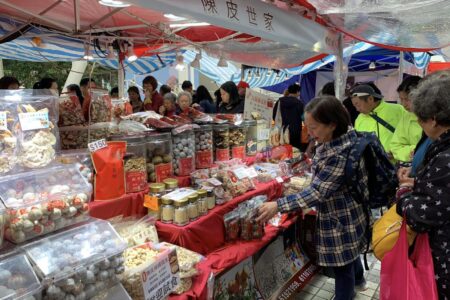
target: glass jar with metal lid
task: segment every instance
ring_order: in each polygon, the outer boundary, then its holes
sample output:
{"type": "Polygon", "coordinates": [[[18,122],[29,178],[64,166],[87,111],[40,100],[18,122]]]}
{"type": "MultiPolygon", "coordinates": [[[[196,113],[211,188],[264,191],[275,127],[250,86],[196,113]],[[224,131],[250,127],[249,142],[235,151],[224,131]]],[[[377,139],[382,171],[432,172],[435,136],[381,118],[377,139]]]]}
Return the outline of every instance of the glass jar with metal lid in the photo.
{"type": "Polygon", "coordinates": [[[216,205],[216,199],[213,189],[209,190],[208,189],[206,199],[207,205],[209,210],[214,208],[216,205]]]}
{"type": "Polygon", "coordinates": [[[245,151],[246,131],[246,127],[242,124],[238,125],[234,125],[230,126],[229,132],[230,144],[230,154],[232,158],[245,159],[245,151]]]}
{"type": "Polygon", "coordinates": [[[173,223],[174,220],[175,208],[172,200],[168,198],[163,196],[161,200],[162,205],[161,206],[161,222],[165,223],[169,223],[169,224],[173,223]]]}
{"type": "Polygon", "coordinates": [[[226,124],[221,124],[219,125],[214,125],[213,129],[214,143],[215,161],[226,161],[230,159],[230,147],[229,130],[229,126],[226,124]]]}
{"type": "Polygon", "coordinates": [[[195,139],[195,153],[196,169],[206,169],[211,167],[213,163],[213,133],[211,125],[200,125],[199,128],[194,129],[195,139]]]}
{"type": "Polygon", "coordinates": [[[165,185],[162,183],[152,183],[154,184],[149,184],[150,191],[148,196],[149,196],[144,202],[144,207],[145,205],[148,209],[148,214],[154,216],[158,220],[160,220],[161,216],[161,199],[162,197],[165,193],[165,185]]]}
{"type": "Polygon", "coordinates": [[[208,211],[207,194],[206,190],[197,190],[198,196],[199,197],[198,200],[199,212],[200,216],[206,215],[208,211]]]}
{"type": "Polygon", "coordinates": [[[254,120],[246,120],[242,123],[246,128],[246,155],[249,156],[254,156],[256,155],[258,150],[257,145],[258,141],[257,126],[257,122],[254,120]]]}
{"type": "Polygon", "coordinates": [[[173,191],[178,188],[178,180],[173,178],[168,178],[170,179],[166,179],[162,182],[165,184],[166,192],[167,193],[169,193],[173,191]]]}
{"type": "Polygon", "coordinates": [[[175,205],[174,214],[174,219],[173,223],[178,226],[184,226],[188,224],[189,224],[189,220],[188,209],[187,207],[190,201],[186,198],[179,201],[174,201],[174,207],[175,205]]]}
{"type": "Polygon", "coordinates": [[[197,220],[199,216],[198,203],[198,195],[197,193],[188,197],[189,201],[188,207],[188,211],[189,219],[191,222],[197,220]]]}

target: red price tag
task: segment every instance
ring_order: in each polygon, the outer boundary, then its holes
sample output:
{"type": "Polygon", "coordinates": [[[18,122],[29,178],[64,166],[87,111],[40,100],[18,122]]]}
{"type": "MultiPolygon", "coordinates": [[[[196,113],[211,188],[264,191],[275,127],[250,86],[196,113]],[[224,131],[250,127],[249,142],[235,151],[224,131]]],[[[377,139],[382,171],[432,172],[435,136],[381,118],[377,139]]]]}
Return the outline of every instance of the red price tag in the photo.
{"type": "Polygon", "coordinates": [[[165,164],[160,164],[155,166],[156,180],[156,182],[161,182],[166,179],[171,177],[173,174],[172,163],[169,163],[165,164]]]}
{"type": "Polygon", "coordinates": [[[125,176],[126,178],[126,192],[129,193],[138,192],[144,190],[145,190],[147,183],[147,176],[146,172],[127,172],[125,176]]]}
{"type": "Polygon", "coordinates": [[[210,168],[213,162],[212,153],[211,151],[199,151],[197,152],[196,153],[196,168],[199,169],[203,169],[210,168]]]}
{"type": "Polygon", "coordinates": [[[216,161],[225,161],[230,160],[230,153],[229,149],[216,149],[216,161]]]}
{"type": "Polygon", "coordinates": [[[179,175],[182,176],[189,176],[194,170],[194,161],[193,157],[189,157],[191,158],[180,158],[179,161],[179,175]]]}
{"type": "Polygon", "coordinates": [[[232,150],[232,156],[233,158],[242,159],[242,160],[245,159],[245,146],[239,146],[237,147],[233,147],[232,150]]]}

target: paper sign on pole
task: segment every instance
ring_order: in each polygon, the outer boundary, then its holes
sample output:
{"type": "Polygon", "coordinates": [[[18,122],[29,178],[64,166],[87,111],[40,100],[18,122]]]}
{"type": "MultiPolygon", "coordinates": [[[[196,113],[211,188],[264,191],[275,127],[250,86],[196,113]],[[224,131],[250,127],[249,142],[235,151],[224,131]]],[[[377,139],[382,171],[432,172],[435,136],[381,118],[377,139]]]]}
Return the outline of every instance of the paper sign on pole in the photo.
{"type": "Polygon", "coordinates": [[[252,119],[251,112],[257,112],[261,114],[262,118],[268,122],[269,128],[271,127],[272,118],[272,114],[274,103],[272,98],[268,96],[247,88],[246,91],[245,103],[244,112],[244,119],[252,119]]]}

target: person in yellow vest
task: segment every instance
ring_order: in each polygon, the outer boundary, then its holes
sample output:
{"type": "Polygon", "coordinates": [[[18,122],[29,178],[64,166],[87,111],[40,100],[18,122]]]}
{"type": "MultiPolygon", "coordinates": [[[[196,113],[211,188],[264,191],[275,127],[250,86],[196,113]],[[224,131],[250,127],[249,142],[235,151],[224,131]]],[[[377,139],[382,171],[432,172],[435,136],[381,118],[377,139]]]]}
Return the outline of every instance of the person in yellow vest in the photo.
{"type": "Polygon", "coordinates": [[[403,115],[398,124],[391,141],[390,148],[391,152],[396,160],[400,162],[404,162],[408,163],[412,161],[413,153],[423,134],[423,131],[418,122],[417,116],[412,111],[412,104],[409,98],[410,92],[417,87],[421,79],[419,76],[409,76],[401,83],[397,90],[399,94],[401,103],[406,111],[403,115]]]}
{"type": "Polygon", "coordinates": [[[353,88],[350,93],[353,105],[360,113],[355,122],[355,130],[361,132],[372,132],[376,134],[387,153],[391,155],[391,149],[390,145],[392,137],[399,122],[405,112],[404,108],[400,105],[385,102],[381,93],[377,93],[371,85],[367,84],[360,84],[353,88]]]}

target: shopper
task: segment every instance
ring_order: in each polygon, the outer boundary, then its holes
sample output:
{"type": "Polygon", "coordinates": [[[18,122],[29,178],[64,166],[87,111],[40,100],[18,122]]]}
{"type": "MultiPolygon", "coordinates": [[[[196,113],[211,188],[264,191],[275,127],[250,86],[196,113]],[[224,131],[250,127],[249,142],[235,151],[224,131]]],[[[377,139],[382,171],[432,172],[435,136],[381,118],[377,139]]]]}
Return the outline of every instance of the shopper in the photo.
{"type": "MultiPolygon", "coordinates": [[[[348,155],[357,138],[356,131],[349,130],[350,120],[347,112],[341,102],[334,97],[328,96],[322,96],[314,99],[305,106],[305,122],[311,135],[319,144],[313,162],[313,180],[310,186],[299,193],[281,198],[276,201],[263,204],[259,211],[258,221],[267,222],[278,212],[284,213],[295,212],[314,207],[318,210],[315,245],[318,256],[318,265],[326,267],[332,267],[335,274],[335,300],[349,300],[353,299],[355,287],[359,289],[365,289],[364,271],[360,259],[360,254],[364,251],[367,241],[366,235],[367,221],[363,206],[352,198],[347,188],[345,177],[345,167],[348,155]]],[[[366,169],[360,169],[361,177],[367,181],[366,169]]],[[[368,186],[364,183],[363,188],[368,186]]]]}
{"type": "Polygon", "coordinates": [[[38,84],[39,89],[47,89],[51,91],[55,96],[59,96],[59,89],[57,81],[55,79],[48,77],[43,77],[39,82],[39,86],[38,84]]]}
{"type": "Polygon", "coordinates": [[[246,91],[250,87],[248,83],[244,81],[240,81],[237,86],[238,87],[238,91],[239,97],[241,101],[245,101],[246,91]]]}
{"type": "Polygon", "coordinates": [[[193,103],[195,103],[197,102],[197,98],[196,93],[193,88],[193,85],[191,81],[190,81],[187,80],[182,83],[182,90],[191,94],[191,96],[193,103]]]}
{"type": "Polygon", "coordinates": [[[198,103],[194,102],[193,107],[198,108],[205,113],[211,114],[216,113],[216,106],[212,97],[208,90],[205,86],[201,85],[197,88],[196,94],[198,103]]]}
{"type": "Polygon", "coordinates": [[[158,112],[160,107],[163,105],[163,99],[157,90],[158,83],[156,79],[152,76],[146,76],[143,81],[143,85],[144,93],[145,97],[143,106],[145,111],[151,111],[158,112]]]}
{"type": "Polygon", "coordinates": [[[285,97],[281,97],[275,104],[273,111],[273,120],[275,120],[279,109],[281,114],[283,128],[288,128],[290,136],[290,144],[294,147],[299,149],[304,150],[301,144],[302,121],[304,110],[304,106],[303,102],[299,99],[300,93],[300,86],[297,84],[293,84],[288,87],[289,94],[285,97]]]}
{"type": "MultiPolygon", "coordinates": [[[[343,102],[343,104],[349,113],[350,115],[352,125],[354,126],[359,113],[353,104],[351,100],[351,97],[346,97],[343,102]]],[[[326,95],[335,96],[335,82],[333,81],[324,85],[320,93],[322,95],[326,95]]]]}
{"type": "Polygon", "coordinates": [[[77,96],[81,107],[83,106],[84,97],[83,96],[80,87],[76,84],[71,84],[66,87],[68,93],[73,93],[77,96]]]}
{"type": "Polygon", "coordinates": [[[187,92],[180,92],[178,95],[177,103],[179,107],[177,114],[179,114],[188,113],[191,105],[192,103],[192,97],[191,93],[187,92]]]}
{"type": "Polygon", "coordinates": [[[118,99],[119,97],[119,88],[117,87],[115,87],[111,89],[110,94],[111,98],[113,98],[118,99]]]}
{"type": "Polygon", "coordinates": [[[90,90],[93,89],[97,88],[95,81],[91,78],[83,78],[80,82],[80,88],[84,99],[82,107],[84,115],[87,121],[88,119],[89,121],[89,108],[91,100],[90,90]]]}
{"type": "Polygon", "coordinates": [[[386,152],[390,155],[390,143],[395,130],[405,111],[401,105],[388,103],[384,101],[381,93],[377,93],[373,87],[368,84],[360,84],[352,88],[350,92],[352,101],[353,104],[360,113],[355,122],[355,130],[362,132],[374,132],[378,137],[386,152]]]}
{"type": "Polygon", "coordinates": [[[238,90],[236,85],[233,81],[228,81],[221,85],[220,89],[221,99],[222,100],[219,106],[218,112],[224,114],[242,114],[244,111],[244,102],[239,99],[238,90]]]}
{"type": "Polygon", "coordinates": [[[141,99],[140,93],[138,87],[134,86],[130,86],[127,91],[129,100],[131,105],[132,105],[133,113],[135,113],[143,111],[143,103],[141,99]]]}
{"type": "Polygon", "coordinates": [[[216,111],[219,111],[219,108],[221,104],[222,100],[221,95],[220,88],[218,89],[214,92],[214,94],[216,101],[215,100],[216,104],[216,111]]]}
{"type": "Polygon", "coordinates": [[[419,83],[422,77],[414,76],[410,76],[403,81],[399,86],[397,90],[402,104],[406,111],[405,111],[396,128],[390,144],[390,149],[393,156],[398,162],[405,163],[410,163],[412,160],[413,154],[416,147],[422,136],[423,131],[418,122],[417,117],[412,111],[412,104],[409,98],[410,93],[419,83]]]}
{"type": "Polygon", "coordinates": [[[0,79],[0,90],[4,90],[6,89],[13,90],[18,89],[20,88],[20,84],[16,77],[9,76],[5,76],[1,78],[0,79]]]}
{"type": "Polygon", "coordinates": [[[164,98],[164,95],[168,93],[171,93],[172,91],[171,87],[167,85],[163,85],[160,87],[160,91],[159,91],[161,96],[164,98]]]}
{"type": "Polygon", "coordinates": [[[177,97],[175,94],[170,92],[171,93],[167,93],[164,95],[164,99],[163,106],[160,107],[159,113],[164,116],[169,117],[171,117],[177,114],[178,108],[177,103],[176,105],[177,97]]]}
{"type": "Polygon", "coordinates": [[[415,179],[409,177],[408,169],[400,169],[399,178],[402,185],[401,190],[397,193],[399,197],[397,205],[397,212],[401,215],[405,215],[408,225],[417,233],[428,232],[429,236],[429,241],[433,256],[435,276],[439,295],[439,299],[450,299],[450,253],[449,249],[450,237],[450,118],[450,73],[433,74],[424,79],[415,90],[411,92],[409,96],[413,104],[413,111],[417,115],[419,123],[428,137],[430,137],[433,141],[425,155],[424,161],[419,169],[415,179]]]}

